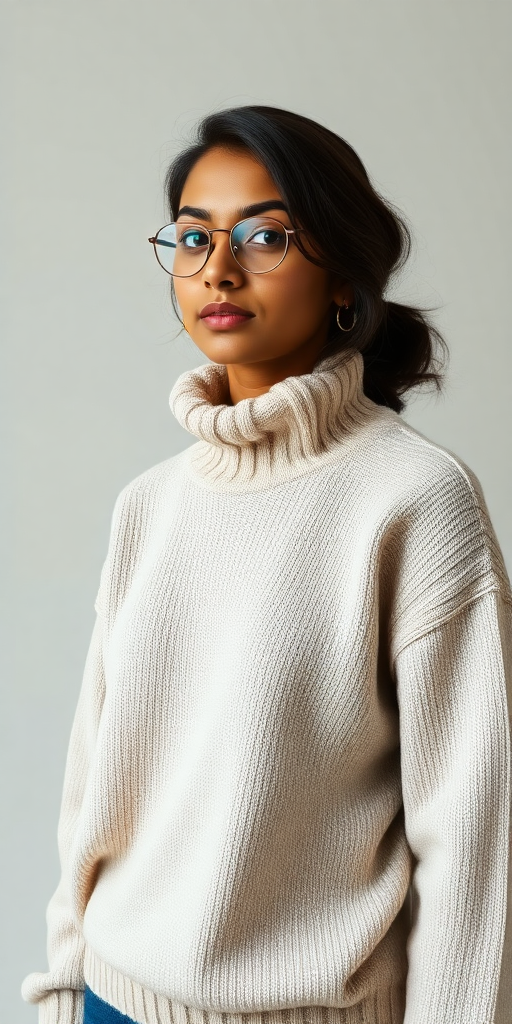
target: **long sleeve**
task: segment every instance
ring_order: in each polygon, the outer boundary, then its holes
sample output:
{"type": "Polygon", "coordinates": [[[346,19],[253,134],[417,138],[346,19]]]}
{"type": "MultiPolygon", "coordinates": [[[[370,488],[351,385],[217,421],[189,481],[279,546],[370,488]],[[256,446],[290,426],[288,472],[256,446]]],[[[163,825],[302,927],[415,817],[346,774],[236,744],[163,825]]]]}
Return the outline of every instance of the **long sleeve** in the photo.
{"type": "MultiPolygon", "coordinates": [[[[35,972],[28,975],[22,983],[21,994],[25,1001],[39,1003],[39,1024],[82,1024],[84,980],[83,975],[84,943],[71,893],[78,883],[71,876],[72,855],[75,831],[88,781],[89,770],[94,754],[97,733],[104,697],[104,681],[102,651],[103,619],[97,614],[86,659],[81,689],[72,726],[66,762],[57,837],[61,870],[59,883],[47,907],[47,949],[49,968],[47,973],[35,972]]],[[[86,893],[80,893],[81,897],[86,899],[86,893]]]]}
{"type": "Polygon", "coordinates": [[[32,972],[21,982],[22,999],[39,1004],[39,1024],[83,1024],[85,942],[82,935],[81,922],[94,884],[95,864],[91,863],[89,844],[91,820],[100,826],[103,820],[103,808],[94,795],[93,781],[97,752],[97,740],[105,698],[104,652],[108,633],[118,604],[129,585],[137,560],[137,543],[139,536],[139,523],[134,487],[126,486],[118,495],[112,512],[108,550],[103,564],[95,603],[96,617],[86,658],[80,692],[72,725],[67,754],[57,834],[61,873],[58,885],[49,902],[46,913],[48,972],[32,972]]]}
{"type": "Polygon", "coordinates": [[[412,925],[407,944],[408,968],[404,1024],[509,1024],[512,1019],[511,982],[512,949],[511,904],[509,891],[510,849],[512,657],[512,608],[507,595],[495,588],[469,601],[450,618],[404,647],[394,661],[400,721],[401,767],[406,836],[415,858],[412,882],[412,925]]]}

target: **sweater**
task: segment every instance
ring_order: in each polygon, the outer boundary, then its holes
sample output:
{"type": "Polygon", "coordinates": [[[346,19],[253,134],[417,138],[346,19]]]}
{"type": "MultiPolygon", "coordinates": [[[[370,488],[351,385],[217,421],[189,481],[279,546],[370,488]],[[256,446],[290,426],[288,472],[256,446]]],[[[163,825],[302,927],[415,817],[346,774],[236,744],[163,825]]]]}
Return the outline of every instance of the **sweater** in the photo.
{"type": "Polygon", "coordinates": [[[259,396],[230,404],[226,366],[210,363],[179,375],[169,397],[172,414],[196,439],[184,450],[144,472],[124,487],[114,505],[110,538],[95,600],[96,616],[68,748],[58,829],[61,876],[47,909],[49,971],[30,973],[22,983],[22,998],[39,1004],[39,1024],[82,1024],[84,985],[139,1024],[496,1024],[510,1024],[509,980],[512,952],[507,876],[510,857],[512,654],[512,592],[480,483],[464,462],[364,395],[362,354],[347,348],[320,356],[310,373],[287,377],[259,396]]]}

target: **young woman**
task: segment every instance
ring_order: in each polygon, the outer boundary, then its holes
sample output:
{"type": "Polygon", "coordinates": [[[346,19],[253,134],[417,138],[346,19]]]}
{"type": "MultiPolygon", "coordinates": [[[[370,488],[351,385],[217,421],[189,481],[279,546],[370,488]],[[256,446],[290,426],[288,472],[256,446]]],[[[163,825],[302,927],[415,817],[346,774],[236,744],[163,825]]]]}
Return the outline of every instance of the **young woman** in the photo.
{"type": "Polygon", "coordinates": [[[172,285],[187,332],[209,361],[178,378],[169,397],[173,415],[196,439],[186,450],[141,474],[118,497],[95,606],[97,614],[68,751],[58,837],[63,874],[47,910],[49,972],[29,974],[21,989],[25,999],[39,1004],[39,1024],[380,1024],[490,1024],[509,1021],[504,978],[511,945],[506,923],[510,828],[512,593],[478,479],[460,459],[401,420],[405,394],[416,385],[440,384],[440,336],[420,311],[385,299],[389,278],[407,255],[409,237],[401,218],[376,193],[359,158],[344,140],[308,118],[275,107],[245,106],[212,114],[200,122],[197,141],[175,159],[166,177],[170,221],[149,240],[172,285]]]}

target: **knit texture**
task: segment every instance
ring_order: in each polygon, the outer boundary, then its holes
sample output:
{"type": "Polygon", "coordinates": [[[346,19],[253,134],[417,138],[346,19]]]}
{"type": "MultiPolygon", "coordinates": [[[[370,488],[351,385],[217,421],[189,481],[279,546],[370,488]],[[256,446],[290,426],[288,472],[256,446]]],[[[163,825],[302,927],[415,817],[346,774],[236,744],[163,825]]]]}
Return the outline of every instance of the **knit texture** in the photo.
{"type": "Polygon", "coordinates": [[[319,358],[311,373],[281,380],[265,394],[230,405],[226,366],[209,363],[179,376],[170,395],[171,410],[197,440],[182,452],[143,473],[123,489],[114,506],[110,540],[95,604],[97,612],[69,744],[58,830],[61,878],[47,909],[49,971],[29,974],[21,985],[23,998],[39,1004],[39,1024],[82,1024],[84,986],[140,1024],[511,1024],[512,937],[508,872],[510,861],[512,654],[512,593],[479,481],[463,461],[364,396],[362,355],[351,348],[319,358]]]}

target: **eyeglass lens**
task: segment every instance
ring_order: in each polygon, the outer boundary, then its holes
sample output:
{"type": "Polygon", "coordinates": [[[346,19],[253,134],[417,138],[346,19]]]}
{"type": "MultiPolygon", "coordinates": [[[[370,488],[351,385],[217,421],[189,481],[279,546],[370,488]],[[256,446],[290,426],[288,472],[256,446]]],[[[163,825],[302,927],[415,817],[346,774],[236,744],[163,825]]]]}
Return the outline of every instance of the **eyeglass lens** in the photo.
{"type": "MultiPolygon", "coordinates": [[[[233,228],[231,239],[233,255],[241,267],[251,273],[264,273],[276,268],[285,256],[287,245],[287,234],[282,224],[274,219],[265,217],[253,217],[242,221],[233,228]]],[[[209,247],[209,235],[203,226],[196,224],[178,223],[174,222],[160,229],[155,238],[154,244],[157,258],[163,269],[174,276],[185,277],[191,276],[201,270],[207,260],[209,247]]],[[[217,238],[213,233],[213,245],[217,238]]]]}

